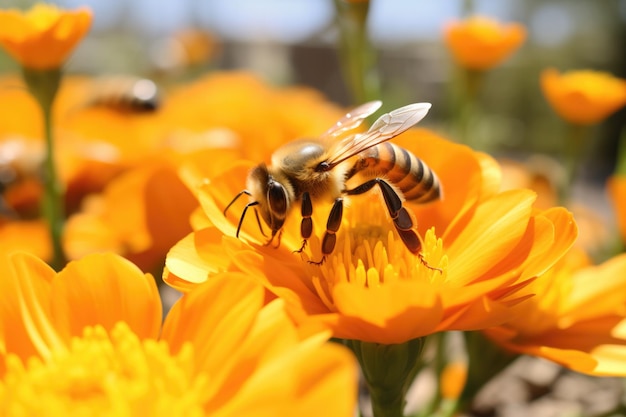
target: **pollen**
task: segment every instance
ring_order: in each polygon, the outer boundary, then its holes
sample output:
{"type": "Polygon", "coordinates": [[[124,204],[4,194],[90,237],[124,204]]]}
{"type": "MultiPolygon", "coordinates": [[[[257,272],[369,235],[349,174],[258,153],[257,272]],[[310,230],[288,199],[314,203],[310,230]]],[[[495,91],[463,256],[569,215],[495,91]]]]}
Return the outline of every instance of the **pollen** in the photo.
{"type": "MultiPolygon", "coordinates": [[[[310,266],[310,272],[316,290],[326,305],[332,309],[332,289],[334,285],[343,282],[370,288],[390,284],[400,280],[417,280],[433,284],[440,284],[446,281],[448,260],[444,252],[442,240],[436,236],[434,229],[429,229],[423,237],[421,251],[417,254],[411,253],[402,241],[390,219],[380,215],[378,201],[370,204],[349,207],[348,211],[353,211],[352,215],[346,216],[339,232],[335,249],[319,267],[310,266]]],[[[319,243],[316,238],[311,245],[313,257],[317,256],[319,243]]]]}
{"type": "Polygon", "coordinates": [[[24,364],[17,356],[9,354],[7,358],[7,369],[4,379],[0,384],[0,415],[7,416],[131,416],[135,415],[158,416],[170,416],[174,415],[203,416],[202,401],[207,389],[207,378],[194,372],[193,346],[187,344],[175,355],[170,354],[169,347],[164,341],[140,340],[125,323],[118,323],[109,334],[100,326],[86,328],[82,337],[73,339],[67,349],[53,352],[51,357],[44,361],[33,357],[24,364]]]}

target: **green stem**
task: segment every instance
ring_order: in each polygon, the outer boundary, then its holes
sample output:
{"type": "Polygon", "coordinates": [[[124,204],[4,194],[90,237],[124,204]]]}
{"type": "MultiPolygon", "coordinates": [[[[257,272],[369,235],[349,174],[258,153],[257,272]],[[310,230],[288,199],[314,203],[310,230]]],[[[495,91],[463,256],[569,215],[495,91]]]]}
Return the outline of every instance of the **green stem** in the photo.
{"type": "Polygon", "coordinates": [[[351,91],[353,100],[357,103],[363,103],[371,100],[380,99],[380,81],[376,65],[377,61],[375,51],[370,42],[367,29],[367,19],[369,8],[369,1],[355,2],[349,2],[345,0],[335,0],[335,5],[340,33],[340,60],[345,81],[351,91]]]}
{"type": "Polygon", "coordinates": [[[476,148],[480,148],[479,141],[475,140],[472,134],[473,124],[477,118],[479,112],[478,97],[483,85],[484,75],[484,71],[471,70],[463,68],[458,69],[455,85],[456,95],[456,105],[455,116],[457,128],[457,134],[460,142],[469,146],[476,148]]]}
{"type": "Polygon", "coordinates": [[[621,133],[619,141],[616,167],[614,173],[615,175],[626,176],[626,128],[624,128],[621,133]]]}
{"type": "Polygon", "coordinates": [[[571,196],[571,192],[579,172],[578,170],[581,162],[587,139],[590,129],[588,126],[569,124],[567,134],[565,140],[565,171],[566,176],[560,187],[560,204],[566,204],[571,196]]]}
{"type": "Polygon", "coordinates": [[[442,332],[429,336],[428,340],[435,344],[435,356],[433,362],[433,368],[435,376],[435,393],[427,406],[419,414],[419,416],[430,416],[440,409],[443,400],[441,378],[443,372],[448,361],[446,351],[446,337],[447,333],[442,332]]]}
{"type": "Polygon", "coordinates": [[[464,16],[468,16],[474,13],[474,1],[472,0],[464,0],[462,3],[462,15],[464,16]]]}
{"type": "Polygon", "coordinates": [[[42,204],[42,210],[47,221],[52,244],[53,254],[50,264],[54,269],[59,270],[65,265],[66,259],[63,252],[62,243],[62,236],[64,224],[64,206],[63,202],[64,196],[62,185],[59,181],[55,164],[52,113],[53,103],[61,81],[61,69],[45,70],[31,70],[24,67],[23,75],[29,91],[37,101],[42,111],[44,123],[44,135],[46,146],[43,177],[44,193],[42,204]]]}
{"type": "Polygon", "coordinates": [[[421,367],[420,357],[423,345],[423,339],[414,339],[401,344],[389,345],[351,340],[346,340],[345,344],[352,349],[359,362],[370,393],[374,417],[402,417],[406,400],[406,394],[410,385],[421,367]]]}

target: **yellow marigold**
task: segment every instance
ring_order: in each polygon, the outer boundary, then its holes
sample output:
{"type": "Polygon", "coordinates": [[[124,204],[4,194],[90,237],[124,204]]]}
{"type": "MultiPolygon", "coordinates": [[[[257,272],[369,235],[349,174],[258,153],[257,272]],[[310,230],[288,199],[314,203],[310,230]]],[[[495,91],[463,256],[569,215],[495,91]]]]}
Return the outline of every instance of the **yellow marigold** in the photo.
{"type": "Polygon", "coordinates": [[[626,245],[626,176],[616,174],[610,177],[607,182],[607,189],[612,202],[617,221],[618,228],[622,240],[626,245]]]}
{"type": "Polygon", "coordinates": [[[69,55],[90,28],[92,17],[91,11],[85,7],[72,11],[64,11],[51,4],[39,3],[27,12],[12,9],[8,10],[0,10],[0,44],[24,67],[37,70],[47,70],[61,67],[69,55]]]}
{"type": "Polygon", "coordinates": [[[561,74],[555,69],[547,68],[541,74],[541,87],[544,95],[549,103],[559,116],[571,123],[579,125],[590,125],[599,123],[626,104],[626,80],[615,77],[609,73],[590,70],[584,70],[572,71],[561,74]]]}
{"type": "Polygon", "coordinates": [[[599,265],[592,265],[581,250],[571,250],[559,263],[520,292],[520,294],[536,295],[517,306],[518,312],[517,317],[501,326],[484,331],[492,340],[506,348],[519,353],[543,357],[580,372],[596,375],[626,376],[626,335],[624,331],[626,320],[626,254],[619,255],[599,265]]]}
{"type": "Polygon", "coordinates": [[[10,260],[3,253],[0,305],[0,342],[3,368],[0,377],[0,413],[4,416],[76,416],[96,414],[106,416],[146,415],[225,416],[258,415],[313,415],[352,416],[355,407],[357,374],[355,360],[342,346],[326,343],[328,332],[307,333],[298,329],[288,317],[280,299],[264,306],[264,289],[242,274],[229,274],[197,288],[175,303],[161,327],[161,302],[154,280],[126,260],[111,254],[92,255],[70,263],[58,274],[37,258],[24,254],[14,254],[10,260]]]}
{"type": "Polygon", "coordinates": [[[234,237],[243,205],[232,206],[226,218],[222,213],[225,207],[244,186],[251,163],[234,164],[223,173],[203,182],[202,167],[209,164],[208,160],[191,170],[196,174],[186,180],[199,188],[199,196],[207,221],[194,216],[195,232],[176,245],[167,256],[165,281],[186,291],[221,270],[242,270],[261,281],[274,293],[288,301],[292,315],[302,322],[322,324],[331,327],[335,337],[387,344],[397,344],[439,331],[478,329],[506,320],[511,302],[510,296],[554,263],[576,238],[576,228],[570,214],[563,209],[533,210],[534,193],[525,189],[499,192],[500,172],[494,160],[463,146],[445,140],[425,130],[414,130],[398,136],[394,141],[420,157],[439,175],[446,198],[430,205],[407,205],[418,222],[418,231],[424,235],[423,260],[408,251],[396,233],[379,194],[375,191],[352,199],[346,207],[335,250],[320,267],[306,261],[321,259],[320,240],[331,204],[315,206],[313,217],[316,228],[302,256],[293,253],[301,244],[298,213],[292,213],[286,223],[279,249],[267,244],[252,216],[243,224],[239,240],[234,237]]]}
{"type": "Polygon", "coordinates": [[[473,16],[461,21],[454,21],[447,24],[444,29],[444,39],[456,62],[463,67],[474,70],[487,70],[497,65],[514,52],[524,41],[526,37],[526,30],[522,25],[517,23],[503,24],[491,18],[480,16],[473,16]]]}

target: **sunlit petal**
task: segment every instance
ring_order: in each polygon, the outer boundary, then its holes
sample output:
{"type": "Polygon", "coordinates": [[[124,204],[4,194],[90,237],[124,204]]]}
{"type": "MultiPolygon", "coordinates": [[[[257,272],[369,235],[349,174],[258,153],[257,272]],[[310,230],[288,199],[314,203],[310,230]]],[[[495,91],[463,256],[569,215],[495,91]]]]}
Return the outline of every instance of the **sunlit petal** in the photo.
{"type": "Polygon", "coordinates": [[[119,321],[125,321],[138,336],[155,338],[158,334],[162,315],[160,299],[155,281],[150,275],[144,274],[134,265],[128,261],[112,254],[94,254],[85,257],[79,261],[70,262],[57,276],[52,283],[51,304],[52,313],[59,330],[68,340],[71,336],[80,335],[86,326],[102,325],[108,331],[119,321]]]}

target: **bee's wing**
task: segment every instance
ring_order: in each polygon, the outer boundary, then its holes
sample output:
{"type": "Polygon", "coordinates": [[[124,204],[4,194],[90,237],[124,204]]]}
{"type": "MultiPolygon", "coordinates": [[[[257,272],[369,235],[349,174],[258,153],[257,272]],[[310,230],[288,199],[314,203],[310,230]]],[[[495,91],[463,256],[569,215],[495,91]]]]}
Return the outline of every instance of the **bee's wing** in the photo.
{"type": "Polygon", "coordinates": [[[381,101],[371,101],[356,107],[339,120],[333,126],[319,137],[324,140],[335,138],[344,133],[357,127],[369,116],[375,112],[381,107],[382,103],[381,101]]]}
{"type": "Polygon", "coordinates": [[[392,111],[381,116],[370,128],[366,133],[349,136],[332,146],[330,152],[330,157],[327,161],[331,168],[351,157],[363,151],[376,145],[389,140],[407,130],[424,118],[431,106],[431,103],[414,103],[392,111]]]}

